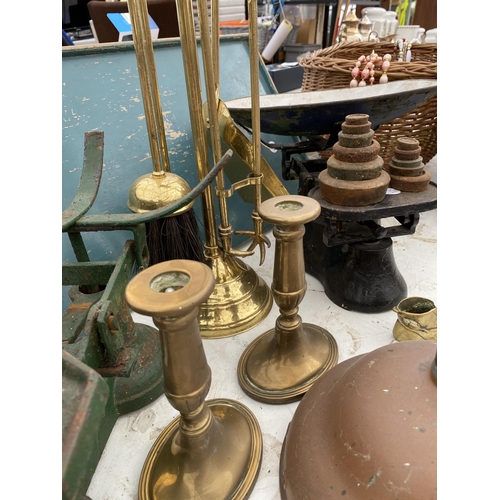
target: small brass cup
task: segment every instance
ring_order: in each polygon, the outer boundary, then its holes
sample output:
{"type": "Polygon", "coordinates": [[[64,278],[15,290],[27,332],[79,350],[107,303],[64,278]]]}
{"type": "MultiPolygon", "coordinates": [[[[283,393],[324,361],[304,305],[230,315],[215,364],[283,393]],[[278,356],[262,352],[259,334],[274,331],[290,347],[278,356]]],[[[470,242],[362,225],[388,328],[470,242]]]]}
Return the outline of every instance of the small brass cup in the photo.
{"type": "Polygon", "coordinates": [[[426,340],[437,341],[437,308],[432,300],[420,297],[409,297],[400,301],[392,310],[397,313],[397,319],[393,328],[393,334],[395,339],[399,341],[420,340],[426,340]]]}
{"type": "Polygon", "coordinates": [[[243,500],[248,496],[256,481],[262,457],[262,435],[256,418],[245,406],[235,401],[224,399],[205,401],[211,382],[211,371],[206,359],[197,318],[200,306],[213,291],[215,283],[214,276],[209,267],[196,261],[172,260],[149,267],[134,277],[127,286],[125,296],[131,309],[144,315],[151,316],[160,333],[163,359],[164,391],[169,402],[181,414],[165,428],[151,448],[144,464],[139,483],[139,500],[158,500],[167,498],[216,500],[231,499],[243,500]]]}
{"type": "Polygon", "coordinates": [[[301,397],[322,374],[336,364],[338,359],[338,348],[335,339],[324,328],[308,323],[303,323],[298,311],[298,307],[304,296],[307,288],[304,263],[303,246],[304,224],[318,218],[321,209],[319,203],[314,199],[297,195],[285,195],[269,199],[261,204],[259,210],[262,219],[274,224],[273,233],[276,239],[276,246],[273,275],[272,292],[274,299],[281,311],[274,328],[261,335],[250,344],[243,353],[238,363],[238,378],[241,387],[249,396],[257,400],[269,403],[287,403],[301,397]]]}

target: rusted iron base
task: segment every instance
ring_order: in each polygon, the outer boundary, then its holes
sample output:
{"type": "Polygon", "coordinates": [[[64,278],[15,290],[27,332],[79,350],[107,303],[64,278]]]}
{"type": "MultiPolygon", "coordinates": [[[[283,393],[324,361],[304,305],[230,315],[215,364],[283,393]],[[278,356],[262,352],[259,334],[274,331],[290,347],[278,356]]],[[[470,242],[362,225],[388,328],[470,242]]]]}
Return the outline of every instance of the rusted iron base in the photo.
{"type": "Polygon", "coordinates": [[[63,265],[63,283],[70,286],[71,305],[63,316],[63,385],[63,421],[68,423],[63,429],[63,500],[81,500],[88,487],[110,434],[119,416],[144,407],[157,399],[163,392],[163,376],[161,350],[158,330],[150,326],[134,322],[123,296],[135,259],[134,242],[128,241],[120,258],[116,261],[92,263],[86,262],[63,265]]]}

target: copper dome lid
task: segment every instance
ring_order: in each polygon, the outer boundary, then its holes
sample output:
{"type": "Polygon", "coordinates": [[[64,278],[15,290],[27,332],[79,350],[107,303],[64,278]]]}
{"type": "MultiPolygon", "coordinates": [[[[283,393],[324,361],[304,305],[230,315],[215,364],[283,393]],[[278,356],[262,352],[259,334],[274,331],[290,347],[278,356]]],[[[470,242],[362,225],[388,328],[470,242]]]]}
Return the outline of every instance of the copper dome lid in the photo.
{"type": "Polygon", "coordinates": [[[280,488],[282,500],[334,499],[379,500],[383,499],[428,500],[437,498],[437,416],[436,343],[429,341],[408,341],[388,345],[349,359],[332,368],[311,387],[300,403],[288,428],[282,450],[280,465],[280,488]]]}

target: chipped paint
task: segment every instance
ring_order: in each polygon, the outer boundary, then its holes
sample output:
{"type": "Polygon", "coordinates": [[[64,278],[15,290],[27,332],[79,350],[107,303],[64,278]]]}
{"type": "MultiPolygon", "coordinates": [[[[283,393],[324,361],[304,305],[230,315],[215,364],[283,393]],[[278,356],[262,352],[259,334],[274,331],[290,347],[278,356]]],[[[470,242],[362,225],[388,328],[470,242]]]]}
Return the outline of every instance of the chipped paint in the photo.
{"type": "Polygon", "coordinates": [[[384,486],[386,490],[396,495],[398,495],[403,492],[406,493],[410,494],[411,492],[410,488],[396,486],[392,481],[388,481],[387,483],[383,483],[384,486]]]}
{"type": "Polygon", "coordinates": [[[367,489],[372,485],[375,483],[376,479],[377,478],[381,476],[381,472],[379,469],[376,474],[370,477],[370,478],[366,486],[367,489]]]}
{"type": "Polygon", "coordinates": [[[351,453],[354,456],[362,459],[363,462],[368,461],[370,461],[371,457],[370,453],[365,454],[354,451],[354,447],[350,444],[348,443],[344,443],[345,448],[346,446],[347,451],[351,453]]]}

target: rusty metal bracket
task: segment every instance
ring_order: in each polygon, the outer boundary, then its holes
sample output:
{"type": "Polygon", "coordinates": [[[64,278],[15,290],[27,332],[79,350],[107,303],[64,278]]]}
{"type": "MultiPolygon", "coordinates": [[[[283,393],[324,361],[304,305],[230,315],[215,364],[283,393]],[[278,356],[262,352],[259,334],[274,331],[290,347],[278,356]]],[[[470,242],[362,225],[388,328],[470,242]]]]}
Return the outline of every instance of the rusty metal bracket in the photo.
{"type": "Polygon", "coordinates": [[[131,340],[133,321],[124,298],[124,292],[132,274],[135,258],[133,247],[133,241],[126,242],[124,251],[118,260],[102,297],[100,311],[97,318],[97,325],[101,340],[106,348],[106,359],[100,365],[107,368],[106,375],[128,376],[135,360],[134,352],[124,346],[131,340]]]}
{"type": "Polygon", "coordinates": [[[70,227],[88,211],[91,207],[96,198],[98,191],[102,174],[104,146],[104,133],[100,131],[86,132],[84,140],[84,157],[81,177],[77,193],[69,206],[62,214],[62,230],[64,231],[70,227]]]}

